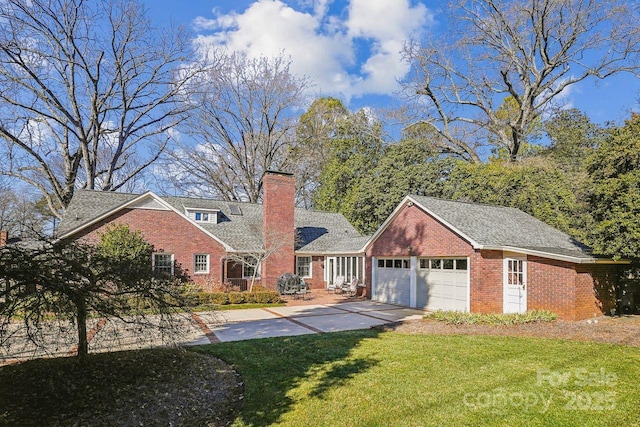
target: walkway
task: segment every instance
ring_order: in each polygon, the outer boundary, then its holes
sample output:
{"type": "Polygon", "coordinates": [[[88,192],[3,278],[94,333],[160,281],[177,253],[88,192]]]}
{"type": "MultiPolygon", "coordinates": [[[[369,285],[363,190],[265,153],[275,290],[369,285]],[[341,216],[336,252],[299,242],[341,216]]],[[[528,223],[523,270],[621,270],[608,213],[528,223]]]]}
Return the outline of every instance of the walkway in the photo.
{"type": "MultiPolygon", "coordinates": [[[[170,345],[197,345],[260,338],[288,336],[362,329],[394,322],[417,319],[425,315],[422,311],[366,300],[350,300],[345,302],[321,304],[311,304],[307,301],[281,307],[216,311],[195,313],[176,316],[172,319],[171,328],[163,328],[158,318],[152,316],[148,325],[130,324],[117,319],[95,319],[90,322],[90,352],[100,352],[146,348],[170,345]]],[[[36,347],[22,335],[17,334],[0,349],[0,365],[33,358],[67,356],[76,354],[76,329],[52,323],[41,331],[46,345],[42,348],[36,347]]]]}

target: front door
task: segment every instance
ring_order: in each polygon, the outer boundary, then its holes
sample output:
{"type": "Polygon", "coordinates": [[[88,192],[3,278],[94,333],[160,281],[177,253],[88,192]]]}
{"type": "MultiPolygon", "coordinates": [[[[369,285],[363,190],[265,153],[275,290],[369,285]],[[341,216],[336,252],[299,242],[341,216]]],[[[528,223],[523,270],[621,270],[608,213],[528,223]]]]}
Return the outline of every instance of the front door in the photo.
{"type": "Polygon", "coordinates": [[[503,301],[503,313],[523,313],[527,311],[527,290],[526,257],[506,257],[504,260],[504,278],[503,301]]]}

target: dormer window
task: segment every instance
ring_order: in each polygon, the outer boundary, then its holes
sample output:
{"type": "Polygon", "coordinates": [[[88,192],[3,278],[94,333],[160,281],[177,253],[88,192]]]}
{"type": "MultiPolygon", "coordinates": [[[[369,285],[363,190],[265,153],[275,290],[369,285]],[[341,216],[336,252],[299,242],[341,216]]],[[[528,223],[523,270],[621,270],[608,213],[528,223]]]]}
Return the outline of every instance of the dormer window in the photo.
{"type": "Polygon", "coordinates": [[[195,209],[187,208],[186,210],[189,217],[197,222],[202,223],[214,223],[214,224],[218,222],[218,210],[202,209],[195,209]]]}

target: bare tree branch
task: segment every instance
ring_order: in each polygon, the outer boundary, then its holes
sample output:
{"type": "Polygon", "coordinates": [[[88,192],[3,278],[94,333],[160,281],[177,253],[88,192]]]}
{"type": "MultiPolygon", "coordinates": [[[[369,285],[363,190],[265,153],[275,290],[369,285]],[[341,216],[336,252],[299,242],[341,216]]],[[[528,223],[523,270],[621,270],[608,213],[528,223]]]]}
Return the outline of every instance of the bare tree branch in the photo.
{"type": "Polygon", "coordinates": [[[506,150],[511,160],[516,160],[521,147],[527,140],[527,132],[544,111],[554,105],[563,91],[572,85],[592,77],[603,79],[618,73],[629,72],[637,75],[640,69],[640,28],[637,24],[640,17],[637,5],[621,0],[602,1],[596,0],[453,0],[448,6],[450,27],[442,39],[408,44],[404,51],[405,57],[413,66],[412,73],[405,83],[405,89],[422,116],[420,120],[431,125],[439,137],[433,143],[441,152],[455,155],[474,162],[479,162],[478,148],[493,145],[506,150]],[[495,113],[508,96],[516,102],[516,114],[500,115],[495,113]]]}
{"type": "Polygon", "coordinates": [[[13,156],[11,164],[0,164],[0,172],[36,185],[51,202],[52,206],[66,208],[76,187],[114,191],[129,183],[156,161],[167,146],[168,131],[183,121],[193,104],[184,101],[188,96],[186,83],[202,69],[189,61],[192,56],[189,35],[182,28],[163,30],[154,28],[142,6],[134,1],[116,0],[89,2],[77,0],[8,0],[0,3],[0,153],[13,156]]]}
{"type": "Polygon", "coordinates": [[[256,202],[261,198],[261,177],[266,170],[284,168],[287,164],[287,157],[294,142],[297,107],[302,104],[307,86],[306,79],[293,76],[289,70],[289,64],[283,57],[250,59],[237,53],[231,54],[216,52],[207,73],[192,81],[191,85],[198,87],[200,91],[192,100],[197,108],[182,128],[183,133],[191,138],[170,154],[175,167],[170,169],[170,178],[175,186],[187,193],[208,194],[222,199],[256,202]]]}

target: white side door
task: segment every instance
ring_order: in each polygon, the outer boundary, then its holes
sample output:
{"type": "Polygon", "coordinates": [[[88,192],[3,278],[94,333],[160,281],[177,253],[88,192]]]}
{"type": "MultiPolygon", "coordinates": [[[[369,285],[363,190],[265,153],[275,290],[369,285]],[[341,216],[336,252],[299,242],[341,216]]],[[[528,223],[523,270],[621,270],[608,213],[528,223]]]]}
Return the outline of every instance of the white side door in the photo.
{"type": "Polygon", "coordinates": [[[526,257],[517,256],[515,257],[505,256],[504,260],[503,269],[504,274],[503,281],[504,285],[503,290],[503,313],[523,313],[527,311],[527,264],[526,257]]]}

